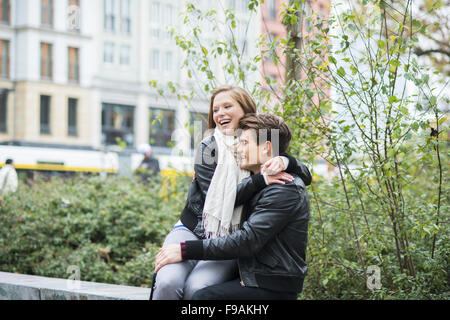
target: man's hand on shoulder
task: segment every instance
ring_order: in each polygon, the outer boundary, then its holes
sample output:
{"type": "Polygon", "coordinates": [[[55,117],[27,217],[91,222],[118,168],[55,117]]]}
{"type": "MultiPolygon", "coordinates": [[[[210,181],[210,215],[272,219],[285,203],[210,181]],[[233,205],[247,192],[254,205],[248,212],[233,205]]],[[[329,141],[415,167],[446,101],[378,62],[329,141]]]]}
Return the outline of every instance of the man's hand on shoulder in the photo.
{"type": "Polygon", "coordinates": [[[285,157],[278,156],[269,160],[263,164],[261,166],[261,173],[266,173],[269,175],[274,175],[281,172],[286,170],[287,167],[286,162],[289,163],[289,160],[285,157]]]}
{"type": "Polygon", "coordinates": [[[278,173],[273,175],[269,175],[265,173],[263,173],[263,176],[266,183],[266,185],[275,184],[285,184],[285,181],[290,182],[294,180],[293,176],[288,173],[284,172],[280,172],[278,173]]]}

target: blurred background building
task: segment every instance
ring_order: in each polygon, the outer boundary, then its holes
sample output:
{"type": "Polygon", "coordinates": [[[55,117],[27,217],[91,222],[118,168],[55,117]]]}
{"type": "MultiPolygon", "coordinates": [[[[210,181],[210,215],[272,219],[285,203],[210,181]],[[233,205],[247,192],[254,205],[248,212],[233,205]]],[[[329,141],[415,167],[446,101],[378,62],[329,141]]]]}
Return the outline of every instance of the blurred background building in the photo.
{"type": "MultiPolygon", "coordinates": [[[[1,75],[2,94],[0,108],[1,118],[0,140],[22,145],[42,145],[61,144],[75,146],[91,146],[94,129],[89,121],[91,110],[91,88],[92,80],[90,54],[92,50],[92,36],[86,32],[90,29],[89,19],[84,19],[80,28],[75,29],[67,24],[67,13],[69,4],[78,4],[78,1],[55,1],[18,0],[12,1],[2,0],[0,4],[0,37],[3,71],[1,75]]],[[[89,7],[80,7],[83,14],[88,15],[89,7]]]]}
{"type": "MultiPolygon", "coordinates": [[[[269,41],[279,40],[287,37],[287,31],[282,20],[282,13],[289,4],[290,0],[266,0],[261,3],[261,33],[265,35],[269,41]]],[[[269,59],[262,59],[261,71],[263,77],[268,77],[271,81],[275,80],[279,84],[285,83],[286,77],[286,58],[280,50],[276,50],[279,57],[279,63],[274,63],[274,61],[269,59]]],[[[309,17],[313,11],[314,12],[328,16],[330,12],[330,8],[331,0],[319,0],[309,1],[307,0],[302,3],[301,9],[305,11],[305,17],[309,17]]],[[[306,33],[306,29],[311,26],[311,22],[303,17],[298,24],[302,26],[299,31],[306,33]]]]}
{"type": "MultiPolygon", "coordinates": [[[[190,155],[194,146],[189,136],[175,132],[183,132],[185,125],[199,119],[207,119],[209,100],[198,98],[195,102],[195,107],[187,108],[177,100],[175,95],[158,99],[157,90],[149,85],[150,80],[169,81],[188,87],[193,84],[180,70],[183,57],[166,26],[185,28],[179,21],[179,12],[185,8],[185,0],[0,0],[0,144],[11,148],[2,152],[2,156],[14,157],[11,147],[22,148],[22,154],[16,161],[17,168],[25,167],[39,169],[39,165],[68,165],[71,152],[61,153],[61,160],[52,160],[47,150],[71,150],[104,152],[114,150],[122,143],[131,154],[139,144],[150,143],[164,170],[174,158],[174,148],[186,155],[190,155]],[[19,158],[34,152],[23,152],[24,148],[33,148],[41,154],[41,158],[24,160],[19,158]]],[[[261,5],[261,18],[250,20],[246,13],[248,0],[205,1],[197,0],[202,9],[216,8],[219,13],[224,5],[235,9],[237,19],[244,24],[249,24],[248,32],[239,32],[238,41],[246,44],[247,48],[255,48],[260,34],[250,30],[258,30],[271,36],[285,36],[285,31],[281,22],[280,11],[284,0],[267,0],[261,5]]],[[[284,71],[270,62],[262,62],[260,75],[283,81],[284,71]]],[[[142,157],[136,153],[130,161],[135,168],[142,157]]],[[[185,165],[191,161],[179,160],[185,165]]],[[[72,164],[75,169],[80,164],[72,164]]],[[[203,36],[208,38],[208,31],[203,36]]]]}

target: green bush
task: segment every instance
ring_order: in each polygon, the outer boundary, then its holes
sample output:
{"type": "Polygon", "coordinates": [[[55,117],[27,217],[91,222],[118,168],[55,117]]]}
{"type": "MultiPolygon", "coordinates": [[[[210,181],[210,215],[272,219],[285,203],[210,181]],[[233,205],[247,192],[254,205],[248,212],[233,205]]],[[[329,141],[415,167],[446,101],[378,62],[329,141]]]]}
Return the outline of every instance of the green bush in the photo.
{"type": "Polygon", "coordinates": [[[339,188],[338,176],[327,183],[321,178],[309,188],[308,192],[311,200],[311,219],[309,225],[307,260],[309,269],[301,299],[450,299],[449,269],[450,245],[448,228],[443,224],[438,235],[434,257],[431,257],[431,245],[434,233],[426,231],[429,224],[433,224],[434,207],[428,204],[426,197],[432,192],[433,182],[424,175],[419,178],[420,183],[411,187],[405,195],[405,201],[409,200],[408,207],[414,209],[408,213],[409,250],[415,267],[415,278],[399,271],[396,253],[395,240],[390,231],[391,226],[386,219],[386,213],[376,209],[377,203],[365,202],[371,205],[366,207],[366,216],[357,207],[358,196],[351,193],[351,203],[356,205],[350,211],[339,205],[345,200],[345,196],[339,188]],[[381,288],[377,290],[369,290],[365,273],[370,265],[380,267],[381,288]],[[365,264],[365,269],[361,266],[353,234],[350,218],[352,213],[357,224],[361,243],[361,251],[365,264]]]}
{"type": "Polygon", "coordinates": [[[104,180],[99,177],[81,177],[66,179],[55,178],[49,181],[40,180],[32,186],[22,185],[17,193],[4,196],[4,206],[0,208],[0,271],[12,272],[62,278],[68,278],[67,269],[71,265],[79,266],[82,280],[99,282],[140,286],[149,286],[153,275],[155,254],[165,236],[177,220],[184,204],[191,177],[182,174],[176,177],[164,178],[162,185],[154,180],[145,185],[130,179],[110,177],[104,180]]]}
{"type": "MultiPolygon", "coordinates": [[[[167,176],[162,184],[152,181],[147,186],[127,178],[109,177],[105,180],[96,177],[39,181],[31,187],[21,184],[19,191],[4,198],[5,207],[0,207],[0,271],[62,278],[68,278],[67,268],[72,265],[80,267],[81,280],[124,285],[150,287],[153,275],[155,257],[164,238],[177,220],[185,202],[191,177],[184,175],[167,176]]],[[[426,232],[427,222],[435,210],[424,198],[433,187],[433,181],[427,180],[425,170],[421,184],[411,186],[407,191],[408,207],[417,208],[410,215],[410,252],[415,265],[415,278],[399,272],[396,260],[394,240],[389,232],[390,228],[382,212],[376,210],[377,203],[367,202],[366,216],[360,213],[355,214],[354,218],[361,231],[361,249],[366,266],[375,265],[381,269],[381,289],[372,291],[367,288],[364,269],[360,265],[349,218],[351,212],[338,205],[345,197],[338,187],[338,178],[328,180],[315,176],[313,185],[308,188],[311,203],[311,217],[309,228],[307,259],[309,270],[300,299],[449,299],[448,273],[450,250],[449,234],[443,230],[439,233],[434,258],[430,258],[430,240],[434,234],[426,232]]],[[[357,195],[350,192],[351,199],[356,202],[357,195]]]]}

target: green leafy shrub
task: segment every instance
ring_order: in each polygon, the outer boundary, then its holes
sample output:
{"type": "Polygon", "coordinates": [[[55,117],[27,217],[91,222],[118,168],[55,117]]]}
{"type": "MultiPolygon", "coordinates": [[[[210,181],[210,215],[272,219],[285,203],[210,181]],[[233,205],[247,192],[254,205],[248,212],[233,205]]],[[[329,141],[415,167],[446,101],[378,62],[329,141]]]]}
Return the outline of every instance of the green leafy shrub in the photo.
{"type": "Polygon", "coordinates": [[[18,192],[5,196],[5,206],[0,208],[0,271],[12,272],[62,278],[68,278],[67,269],[70,265],[79,266],[82,280],[108,283],[149,286],[153,275],[154,265],[154,257],[165,236],[177,220],[185,201],[191,177],[185,173],[163,178],[163,183],[151,182],[145,185],[128,178],[110,177],[104,180],[99,177],[64,179],[55,178],[49,181],[40,180],[31,187],[22,184],[18,192]]]}
{"type": "MultiPolygon", "coordinates": [[[[80,267],[81,280],[125,285],[150,287],[153,275],[155,257],[164,238],[177,220],[186,198],[191,176],[172,174],[162,184],[150,182],[147,186],[129,179],[109,177],[105,180],[98,178],[53,179],[49,181],[39,181],[32,187],[21,184],[19,192],[5,196],[5,206],[0,208],[0,270],[68,279],[67,268],[72,265],[80,267]]],[[[370,226],[370,232],[361,233],[361,247],[366,266],[375,265],[381,268],[381,289],[372,291],[367,288],[364,269],[360,265],[348,217],[352,212],[338,204],[344,202],[345,196],[338,187],[340,182],[337,177],[328,181],[319,176],[308,190],[311,201],[311,217],[307,253],[308,272],[301,299],[449,299],[448,276],[450,249],[448,233],[442,232],[438,238],[434,257],[430,257],[430,241],[433,235],[429,230],[435,208],[427,204],[426,195],[433,190],[434,182],[428,178],[426,163],[420,170],[424,170],[420,184],[410,186],[407,192],[408,206],[416,210],[410,214],[411,228],[410,251],[415,263],[416,278],[398,272],[394,241],[389,232],[390,228],[383,213],[376,210],[377,204],[367,201],[366,216],[359,212],[355,216],[355,221],[361,229],[367,231],[364,226],[370,226]]],[[[357,203],[358,194],[350,192],[352,203],[357,203]]]]}
{"type": "MultiPolygon", "coordinates": [[[[448,75],[431,66],[417,54],[421,40],[435,38],[436,31],[428,27],[433,24],[419,22],[439,17],[442,3],[425,1],[426,13],[417,13],[413,0],[399,1],[360,0],[331,2],[327,5],[318,7],[305,0],[288,0],[283,5],[279,13],[286,30],[285,35],[262,35],[257,47],[247,49],[239,43],[238,30],[251,31],[250,24],[236,19],[234,9],[206,10],[190,0],[182,14],[184,28],[172,30],[176,43],[186,56],[181,70],[189,77],[200,81],[189,93],[181,84],[151,81],[150,85],[163,97],[169,92],[188,105],[200,96],[208,97],[219,84],[233,84],[248,89],[261,111],[275,113],[286,121],[294,134],[288,152],[311,165],[320,162],[328,164],[332,178],[328,180],[318,178],[308,190],[311,198],[311,216],[307,260],[309,267],[302,298],[309,299],[423,299],[450,298],[449,266],[448,189],[445,179],[448,175],[448,75]],[[254,80],[253,70],[260,70],[260,61],[273,62],[278,74],[265,74],[264,81],[254,80]],[[199,36],[206,24],[215,35],[210,39],[203,39],[199,36]],[[379,282],[372,288],[373,270],[377,270],[379,282]],[[223,66],[218,73],[213,66],[223,66]]],[[[262,1],[249,1],[247,16],[258,14],[262,1]]]]}

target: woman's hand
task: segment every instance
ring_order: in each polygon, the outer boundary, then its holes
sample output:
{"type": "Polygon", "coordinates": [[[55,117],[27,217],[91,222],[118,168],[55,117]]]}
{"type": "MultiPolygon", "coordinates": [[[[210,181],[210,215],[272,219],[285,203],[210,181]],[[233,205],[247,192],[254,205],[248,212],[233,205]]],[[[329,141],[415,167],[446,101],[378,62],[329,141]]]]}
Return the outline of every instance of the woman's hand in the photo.
{"type": "Polygon", "coordinates": [[[278,156],[269,160],[261,166],[261,173],[265,173],[268,175],[274,175],[283,171],[286,170],[285,165],[283,159],[279,156],[278,156]]]}
{"type": "Polygon", "coordinates": [[[159,271],[164,265],[182,261],[181,246],[180,244],[170,244],[160,249],[160,251],[157,255],[156,257],[155,268],[155,273],[159,271]]]}

